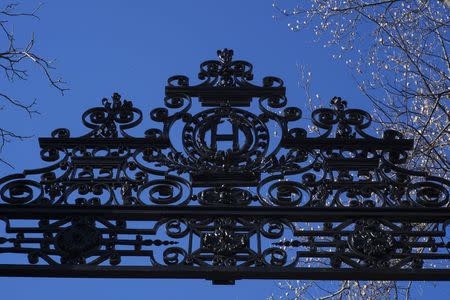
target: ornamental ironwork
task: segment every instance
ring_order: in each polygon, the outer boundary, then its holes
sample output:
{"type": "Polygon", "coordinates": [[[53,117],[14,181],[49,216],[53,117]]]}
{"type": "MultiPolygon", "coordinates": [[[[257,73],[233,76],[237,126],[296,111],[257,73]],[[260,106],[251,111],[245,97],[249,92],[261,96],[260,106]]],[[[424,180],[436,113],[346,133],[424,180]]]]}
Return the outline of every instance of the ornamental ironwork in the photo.
{"type": "Polygon", "coordinates": [[[201,278],[224,284],[243,278],[305,279],[450,280],[450,235],[447,230],[450,217],[448,180],[405,168],[414,142],[394,130],[385,130],[381,139],[372,135],[371,115],[363,110],[348,108],[346,101],[338,97],[332,98],[330,107],[315,109],[311,115],[313,129],[310,133],[302,125],[302,110],[288,104],[282,79],[265,76],[260,86],[253,83],[253,66],[245,61],[233,60],[233,50],[218,50],[218,60],[209,60],[200,65],[199,84],[192,86],[187,76],[174,76],[168,79],[164,107],[153,109],[149,118],[160,125],[147,129],[140,126],[145,114],[118,94],[103,100],[101,106],[88,109],[82,116],[82,122],[90,130],[82,137],[72,137],[68,128],[55,129],[49,138],[39,138],[41,159],[47,163],[46,167],[0,178],[0,276],[201,278]]]}

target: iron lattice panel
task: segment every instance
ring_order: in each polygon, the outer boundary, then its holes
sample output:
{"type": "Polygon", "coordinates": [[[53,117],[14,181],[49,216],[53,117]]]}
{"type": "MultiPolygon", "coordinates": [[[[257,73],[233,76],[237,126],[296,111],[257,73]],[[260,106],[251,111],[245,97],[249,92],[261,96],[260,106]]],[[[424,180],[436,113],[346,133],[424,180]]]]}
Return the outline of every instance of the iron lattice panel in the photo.
{"type": "Polygon", "coordinates": [[[332,99],[330,108],[316,109],[311,116],[315,135],[293,124],[301,121],[302,113],[298,107],[288,107],[282,80],[274,77],[264,77],[262,87],[252,84],[252,65],[244,61],[232,61],[232,50],[218,51],[219,59],[201,63],[199,77],[202,83],[192,87],[186,76],[169,77],[163,108],[152,109],[150,116],[153,121],[162,123],[161,129],[149,128],[139,138],[130,134],[142,121],[144,113],[115,93],[111,100],[103,99],[102,106],[89,109],[82,115],[82,122],[92,130],[82,137],[71,137],[69,129],[56,129],[50,138],[40,138],[41,157],[50,166],[4,177],[0,181],[0,214],[3,228],[0,234],[0,276],[206,278],[216,283],[230,283],[242,278],[313,279],[450,280],[450,242],[446,227],[450,218],[449,199],[449,181],[423,172],[412,171],[405,168],[413,142],[394,130],[386,130],[380,139],[366,133],[371,123],[371,115],[362,110],[349,109],[345,101],[337,97],[332,99]]]}

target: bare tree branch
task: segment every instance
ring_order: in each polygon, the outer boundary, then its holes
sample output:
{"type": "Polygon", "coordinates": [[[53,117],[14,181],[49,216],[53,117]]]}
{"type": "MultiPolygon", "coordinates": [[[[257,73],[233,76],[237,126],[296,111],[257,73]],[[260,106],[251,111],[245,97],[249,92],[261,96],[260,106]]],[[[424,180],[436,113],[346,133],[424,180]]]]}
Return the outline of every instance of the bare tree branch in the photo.
{"type": "Polygon", "coordinates": [[[371,101],[381,114],[377,114],[379,121],[384,127],[399,130],[407,137],[416,139],[416,155],[410,164],[419,169],[440,169],[438,174],[449,179],[450,153],[447,142],[450,138],[448,131],[450,120],[450,64],[449,55],[450,41],[448,37],[450,26],[450,7],[443,1],[419,0],[303,0],[295,8],[285,8],[275,1],[273,5],[280,16],[296,20],[287,25],[295,32],[310,26],[323,44],[335,50],[334,57],[344,59],[346,63],[353,71],[355,80],[363,92],[371,101]]]}
{"type": "MultiPolygon", "coordinates": [[[[0,47],[0,67],[6,80],[12,83],[16,80],[27,80],[29,75],[28,70],[30,63],[38,67],[51,86],[63,94],[68,89],[65,82],[60,78],[55,78],[52,72],[53,67],[52,62],[34,51],[35,41],[34,33],[31,34],[31,38],[20,46],[17,42],[11,23],[20,21],[21,18],[33,18],[39,20],[39,16],[37,14],[43,5],[42,3],[30,10],[21,10],[18,3],[11,3],[0,9],[0,34],[0,39],[3,40],[0,47]]],[[[5,104],[1,106],[3,110],[9,106],[18,108],[26,112],[30,118],[39,112],[35,109],[36,103],[35,99],[27,103],[20,100],[16,97],[7,93],[0,88],[0,100],[5,104]]],[[[4,128],[0,128],[0,153],[6,144],[12,140],[23,140],[28,136],[19,135],[4,128]]],[[[2,158],[0,162],[6,163],[2,158]]]]}
{"type": "MultiPolygon", "coordinates": [[[[278,18],[288,18],[288,28],[294,32],[310,28],[318,38],[316,41],[331,49],[334,58],[341,59],[347,64],[356,83],[362,92],[373,103],[375,120],[383,129],[391,128],[403,133],[405,137],[415,139],[415,148],[407,164],[410,169],[431,171],[435,175],[450,179],[450,41],[449,37],[450,25],[450,1],[441,0],[303,0],[294,7],[289,4],[272,3],[278,18]]],[[[300,290],[302,295],[291,299],[300,299],[309,292],[316,299],[410,299],[412,283],[403,284],[395,282],[370,281],[366,282],[345,281],[324,287],[318,284],[312,285],[304,281],[298,281],[295,288],[292,283],[286,293],[296,296],[300,290]]],[[[305,77],[304,68],[299,67],[309,107],[314,107],[310,79],[305,77]]],[[[288,299],[281,295],[280,299],[288,299]]]]}

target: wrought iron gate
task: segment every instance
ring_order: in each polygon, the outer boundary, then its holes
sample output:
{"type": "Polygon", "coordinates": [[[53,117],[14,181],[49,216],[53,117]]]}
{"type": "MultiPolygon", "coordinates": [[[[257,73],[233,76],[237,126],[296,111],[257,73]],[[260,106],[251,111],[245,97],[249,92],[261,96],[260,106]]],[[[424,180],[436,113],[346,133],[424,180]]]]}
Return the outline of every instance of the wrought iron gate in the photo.
{"type": "Polygon", "coordinates": [[[53,131],[50,138],[40,138],[41,157],[49,166],[4,177],[0,181],[0,276],[205,278],[217,283],[232,283],[239,278],[292,279],[450,280],[450,234],[445,230],[450,219],[449,196],[450,182],[423,172],[411,171],[403,168],[414,142],[391,130],[385,130],[381,139],[368,134],[372,116],[365,111],[347,108],[347,102],[337,97],[332,99],[330,108],[316,109],[311,116],[314,134],[293,125],[302,121],[301,109],[288,106],[282,79],[265,76],[261,87],[253,84],[252,64],[234,60],[232,50],[218,51],[218,60],[205,61],[200,66],[200,84],[191,86],[187,76],[169,77],[163,108],[151,110],[151,120],[162,124],[136,137],[130,134],[143,119],[143,112],[117,94],[102,101],[102,106],[89,109],[82,115],[82,123],[91,130],[82,137],[71,137],[69,129],[61,128],[53,131]]]}

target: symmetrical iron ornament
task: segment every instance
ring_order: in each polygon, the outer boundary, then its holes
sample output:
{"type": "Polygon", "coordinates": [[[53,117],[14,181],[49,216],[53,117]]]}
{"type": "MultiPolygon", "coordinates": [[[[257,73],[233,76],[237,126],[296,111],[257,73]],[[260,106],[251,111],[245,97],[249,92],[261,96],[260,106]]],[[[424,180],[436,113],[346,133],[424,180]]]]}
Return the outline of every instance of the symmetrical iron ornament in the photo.
{"type": "Polygon", "coordinates": [[[366,133],[371,124],[371,115],[363,110],[347,108],[347,102],[338,97],[332,99],[330,108],[321,108],[312,112],[313,133],[293,124],[302,122],[302,110],[288,106],[282,79],[266,76],[261,87],[253,84],[252,64],[233,60],[233,50],[218,51],[218,59],[201,63],[198,85],[191,85],[187,76],[169,77],[163,108],[152,109],[149,117],[162,126],[145,130],[141,137],[131,136],[143,119],[143,112],[117,94],[102,101],[102,106],[89,109],[82,116],[83,124],[91,130],[82,137],[71,137],[69,129],[61,128],[53,131],[50,138],[40,138],[41,158],[50,165],[41,169],[29,170],[0,179],[0,219],[0,276],[205,278],[217,283],[230,283],[242,278],[310,279],[450,280],[450,235],[446,230],[450,219],[449,196],[450,181],[404,168],[414,141],[403,138],[399,132],[387,129],[380,139],[366,133]]]}

